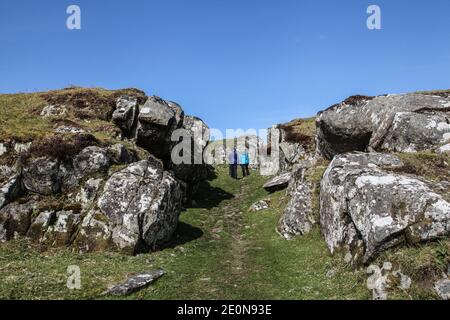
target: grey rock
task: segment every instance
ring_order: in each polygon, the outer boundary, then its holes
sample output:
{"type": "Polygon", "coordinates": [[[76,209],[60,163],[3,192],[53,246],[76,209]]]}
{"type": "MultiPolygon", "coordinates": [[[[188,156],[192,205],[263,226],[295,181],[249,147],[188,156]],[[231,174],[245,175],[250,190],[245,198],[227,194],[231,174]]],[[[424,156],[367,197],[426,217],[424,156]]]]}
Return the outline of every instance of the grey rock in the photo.
{"type": "Polygon", "coordinates": [[[290,181],[291,177],[291,173],[290,172],[286,172],[269,180],[266,184],[264,184],[263,188],[270,192],[274,192],[275,191],[285,189],[288,185],[290,181]]]}
{"type": "Polygon", "coordinates": [[[21,176],[19,175],[15,175],[6,182],[0,189],[0,209],[4,207],[4,206],[12,201],[13,201],[22,193],[21,176]]]}
{"type": "Polygon", "coordinates": [[[31,216],[36,207],[36,202],[30,201],[24,204],[12,203],[7,205],[2,209],[0,211],[0,242],[8,241],[16,238],[19,236],[24,236],[26,233],[31,223],[31,216]]]}
{"type": "Polygon", "coordinates": [[[187,183],[186,190],[186,197],[190,199],[195,192],[198,183],[202,181],[207,180],[211,171],[211,167],[203,162],[203,156],[204,150],[208,144],[210,133],[208,126],[199,118],[191,116],[185,116],[183,124],[183,139],[189,139],[186,145],[191,147],[190,149],[185,147],[185,142],[181,142],[180,144],[176,144],[172,150],[172,153],[179,154],[181,149],[182,151],[181,157],[182,163],[174,163],[174,157],[172,157],[172,163],[171,168],[174,173],[176,178],[181,180],[187,183]]]}
{"type": "Polygon", "coordinates": [[[23,182],[24,186],[28,191],[44,195],[48,195],[60,193],[62,181],[59,170],[59,162],[55,160],[45,157],[42,157],[30,160],[23,166],[23,182]]]}
{"type": "Polygon", "coordinates": [[[143,289],[147,287],[161,277],[167,273],[163,270],[155,270],[149,272],[135,275],[130,277],[122,283],[114,286],[107,290],[106,294],[111,295],[118,295],[122,296],[125,295],[129,295],[143,289]]]}
{"type": "Polygon", "coordinates": [[[46,117],[63,116],[67,114],[67,108],[63,105],[49,105],[45,107],[44,107],[42,111],[41,112],[41,116],[46,117]]]}
{"type": "Polygon", "coordinates": [[[80,215],[75,213],[71,211],[60,211],[56,212],[54,217],[46,227],[45,233],[43,229],[43,235],[39,242],[49,246],[55,247],[60,246],[69,246],[72,242],[72,238],[81,220],[80,215]]]}
{"type": "Polygon", "coordinates": [[[170,158],[170,153],[173,143],[171,140],[171,135],[174,130],[181,127],[184,117],[184,113],[180,106],[174,103],[170,103],[158,97],[154,96],[149,98],[145,104],[139,109],[137,136],[137,144],[146,149],[156,157],[166,160],[170,158]]]}
{"type": "Polygon", "coordinates": [[[182,196],[179,182],[168,172],[164,172],[162,164],[155,159],[150,159],[134,163],[122,170],[112,175],[106,183],[103,192],[98,201],[98,206],[103,215],[107,218],[112,230],[112,241],[120,250],[131,254],[147,248],[155,248],[169,240],[176,228],[180,211],[182,196]]]}
{"type": "Polygon", "coordinates": [[[290,200],[279,222],[277,230],[285,239],[290,240],[299,235],[303,235],[309,233],[313,226],[316,222],[313,215],[311,195],[312,197],[312,187],[310,183],[305,180],[305,173],[306,169],[302,168],[298,168],[292,176],[291,183],[289,188],[290,200]]]}
{"type": "Polygon", "coordinates": [[[77,133],[83,133],[86,131],[83,129],[78,127],[72,126],[58,126],[54,131],[54,132],[59,133],[68,133],[72,134],[77,133]]]}
{"type": "Polygon", "coordinates": [[[8,149],[6,145],[7,144],[1,143],[0,144],[0,156],[5,155],[3,154],[7,153],[8,149]]]}
{"type": "Polygon", "coordinates": [[[376,97],[374,98],[355,96],[320,113],[317,119],[317,151],[326,158],[331,159],[338,154],[354,151],[364,151],[368,150],[410,152],[435,149],[450,139],[450,127],[447,113],[450,107],[450,98],[418,94],[402,94],[376,97]]]}
{"type": "Polygon", "coordinates": [[[85,184],[82,187],[80,191],[75,197],[75,201],[80,203],[85,207],[89,206],[96,197],[103,181],[103,179],[96,179],[92,178],[87,180],[85,184]]]}
{"type": "Polygon", "coordinates": [[[112,234],[112,227],[107,216],[100,212],[92,208],[83,219],[80,226],[79,231],[73,243],[74,247],[78,248],[80,252],[87,252],[98,251],[113,250],[116,248],[111,240],[112,234]]]}
{"type": "Polygon", "coordinates": [[[434,287],[439,296],[444,300],[450,300],[450,279],[442,279],[436,282],[434,287]]]}
{"type": "Polygon", "coordinates": [[[368,262],[380,252],[386,249],[405,242],[413,244],[434,239],[448,235],[450,231],[450,204],[439,195],[432,191],[431,186],[426,182],[414,177],[388,172],[386,168],[393,168],[401,165],[401,161],[394,155],[374,153],[368,154],[355,153],[336,156],[330,164],[324,175],[321,185],[320,204],[320,215],[321,229],[331,253],[342,249],[350,254],[352,263],[368,262]]]}
{"type": "Polygon", "coordinates": [[[90,146],[82,150],[79,154],[74,157],[73,161],[73,165],[76,175],[81,178],[93,173],[100,172],[106,172],[109,167],[111,166],[112,162],[106,150],[102,148],[94,146],[90,146]]]}
{"type": "Polygon", "coordinates": [[[449,154],[450,152],[450,144],[447,144],[442,146],[437,149],[437,153],[442,154],[449,154]]]}
{"type": "Polygon", "coordinates": [[[388,292],[396,286],[398,288],[404,290],[408,290],[410,287],[412,282],[410,278],[399,270],[392,271],[392,264],[386,261],[380,269],[377,265],[372,265],[367,268],[367,274],[370,275],[367,281],[367,288],[372,291],[374,300],[388,300],[388,292]]]}
{"type": "Polygon", "coordinates": [[[260,200],[252,204],[249,209],[250,212],[256,212],[268,209],[269,208],[269,204],[268,201],[264,200],[260,200]]]}
{"type": "Polygon", "coordinates": [[[14,151],[19,154],[20,153],[25,152],[29,150],[31,146],[31,142],[26,142],[28,143],[14,143],[14,151]]]}
{"type": "Polygon", "coordinates": [[[113,114],[112,117],[113,122],[120,128],[121,128],[124,133],[127,137],[131,137],[134,135],[135,127],[137,123],[138,107],[138,101],[136,98],[128,96],[123,96],[118,99],[116,105],[116,109],[113,114]]]}

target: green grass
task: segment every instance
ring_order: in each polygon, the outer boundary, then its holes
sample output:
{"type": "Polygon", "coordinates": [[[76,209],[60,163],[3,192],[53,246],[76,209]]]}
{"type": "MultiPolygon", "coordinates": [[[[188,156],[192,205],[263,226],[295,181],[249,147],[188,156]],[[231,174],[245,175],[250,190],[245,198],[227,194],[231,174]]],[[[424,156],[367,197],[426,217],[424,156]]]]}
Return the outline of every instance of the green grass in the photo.
{"type": "MultiPolygon", "coordinates": [[[[371,299],[371,294],[366,287],[367,276],[364,269],[352,270],[339,255],[331,256],[317,226],[309,235],[290,241],[283,240],[276,232],[277,223],[288,200],[283,190],[270,195],[260,186],[268,179],[253,172],[250,177],[236,181],[228,177],[226,167],[218,167],[216,180],[201,185],[195,207],[189,208],[181,214],[180,223],[172,247],[161,251],[132,257],[113,253],[78,254],[66,249],[53,249],[44,252],[24,240],[18,240],[0,245],[0,299],[113,299],[102,294],[108,286],[124,279],[127,275],[162,268],[168,273],[151,286],[124,299],[367,299],[371,299]],[[66,287],[66,270],[69,265],[77,265],[81,268],[82,290],[69,291],[66,287]],[[248,210],[252,203],[262,199],[270,199],[270,209],[253,213],[248,210]],[[333,276],[327,276],[331,269],[333,276]]],[[[444,266],[447,262],[449,249],[445,244],[433,243],[425,246],[390,250],[376,261],[379,265],[386,260],[393,262],[420,284],[419,279],[426,272],[436,272],[436,265],[444,266]]],[[[393,291],[391,297],[396,299],[435,298],[431,288],[414,285],[410,292],[393,291]]],[[[324,166],[319,166],[317,170],[312,171],[310,179],[316,182],[320,177],[324,166]]]]}

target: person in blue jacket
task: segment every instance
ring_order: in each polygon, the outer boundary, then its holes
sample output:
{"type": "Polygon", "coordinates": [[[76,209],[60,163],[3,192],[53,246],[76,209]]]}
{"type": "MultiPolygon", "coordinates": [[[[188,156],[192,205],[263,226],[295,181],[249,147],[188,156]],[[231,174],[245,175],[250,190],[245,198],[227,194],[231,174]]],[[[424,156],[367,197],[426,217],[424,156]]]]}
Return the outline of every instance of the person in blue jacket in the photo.
{"type": "Polygon", "coordinates": [[[228,156],[229,164],[229,173],[231,178],[237,179],[237,172],[238,158],[238,154],[236,148],[234,148],[232,152],[230,152],[228,156]]]}
{"type": "Polygon", "coordinates": [[[250,161],[249,154],[247,150],[244,150],[240,155],[240,165],[242,170],[243,176],[244,177],[246,177],[250,175],[249,168],[250,161]]]}

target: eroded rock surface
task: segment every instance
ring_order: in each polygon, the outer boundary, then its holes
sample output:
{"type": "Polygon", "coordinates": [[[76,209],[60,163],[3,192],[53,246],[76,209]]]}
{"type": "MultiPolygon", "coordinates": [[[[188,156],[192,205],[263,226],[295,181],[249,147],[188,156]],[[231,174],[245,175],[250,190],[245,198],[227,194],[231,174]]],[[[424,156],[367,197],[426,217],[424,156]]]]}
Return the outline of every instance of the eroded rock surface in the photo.
{"type": "Polygon", "coordinates": [[[284,189],[288,186],[291,179],[291,172],[287,172],[270,179],[263,187],[263,188],[270,192],[275,192],[275,191],[284,189]]]}
{"type": "Polygon", "coordinates": [[[450,99],[439,96],[416,94],[402,94],[374,97],[354,96],[337,105],[333,106],[319,114],[317,120],[317,149],[319,153],[328,159],[332,159],[335,155],[347,152],[372,150],[381,151],[412,152],[424,150],[433,150],[447,143],[450,138],[450,120],[448,112],[450,111],[450,99]]]}
{"type": "Polygon", "coordinates": [[[408,176],[390,172],[389,168],[399,167],[402,163],[396,156],[388,154],[372,153],[366,154],[355,153],[336,156],[331,163],[325,173],[321,183],[320,206],[320,219],[322,232],[329,248],[332,253],[340,250],[347,251],[350,256],[350,260],[354,262],[368,262],[380,252],[393,246],[403,243],[413,244],[446,236],[450,233],[450,204],[442,198],[440,194],[435,193],[427,182],[413,176],[408,176]]]}
{"type": "Polygon", "coordinates": [[[314,219],[312,207],[312,186],[305,178],[305,174],[306,168],[301,167],[294,170],[289,188],[290,200],[278,224],[277,230],[285,239],[290,240],[296,236],[309,233],[316,221],[314,219]]]}

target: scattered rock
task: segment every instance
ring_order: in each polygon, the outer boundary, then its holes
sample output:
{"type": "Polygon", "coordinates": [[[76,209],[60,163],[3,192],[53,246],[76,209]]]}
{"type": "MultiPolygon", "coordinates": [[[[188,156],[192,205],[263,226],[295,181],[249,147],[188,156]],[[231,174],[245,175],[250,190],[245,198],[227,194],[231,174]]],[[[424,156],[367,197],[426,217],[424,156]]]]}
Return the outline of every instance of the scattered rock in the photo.
{"type": "Polygon", "coordinates": [[[265,189],[270,192],[274,192],[280,190],[285,189],[288,185],[291,178],[291,174],[290,172],[286,172],[269,180],[263,187],[265,189]]]}
{"type": "Polygon", "coordinates": [[[63,116],[67,114],[67,108],[63,105],[49,105],[45,107],[44,107],[40,115],[44,117],[48,117],[63,116]]]}
{"type": "Polygon", "coordinates": [[[262,200],[260,200],[251,205],[251,207],[249,209],[250,212],[256,212],[267,209],[269,208],[269,204],[268,201],[262,200]]]}
{"type": "Polygon", "coordinates": [[[114,286],[107,290],[106,295],[118,295],[122,296],[125,295],[129,295],[143,289],[147,287],[161,277],[167,273],[163,270],[156,270],[146,273],[138,274],[130,277],[122,283],[114,286]]]}
{"type": "Polygon", "coordinates": [[[354,153],[336,156],[327,169],[321,182],[320,212],[321,229],[331,253],[342,248],[351,254],[353,263],[368,262],[380,252],[396,245],[406,242],[412,244],[435,239],[450,234],[450,204],[432,190],[428,183],[414,177],[401,175],[387,171],[388,167],[394,168],[401,165],[400,159],[393,155],[374,153],[368,154],[354,153]]]}

